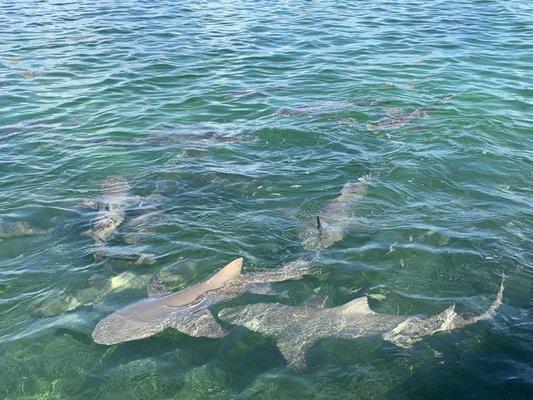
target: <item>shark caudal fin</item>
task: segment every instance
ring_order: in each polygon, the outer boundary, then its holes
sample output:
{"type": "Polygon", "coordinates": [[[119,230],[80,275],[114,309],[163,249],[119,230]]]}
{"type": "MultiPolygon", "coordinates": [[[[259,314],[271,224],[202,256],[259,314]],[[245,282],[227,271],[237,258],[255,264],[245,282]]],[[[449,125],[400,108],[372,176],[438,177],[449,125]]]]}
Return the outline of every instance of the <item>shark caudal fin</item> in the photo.
{"type": "Polygon", "coordinates": [[[453,305],[439,314],[424,318],[416,316],[410,318],[399,324],[392,330],[384,334],[383,338],[395,344],[400,347],[409,348],[414,343],[421,340],[424,336],[428,336],[438,332],[455,330],[475,323],[479,321],[491,319],[496,313],[502,302],[504,287],[505,277],[503,277],[496,298],[489,309],[485,312],[479,315],[472,317],[463,317],[455,312],[455,306],[453,305]]]}
{"type": "Polygon", "coordinates": [[[493,318],[496,312],[502,303],[504,288],[504,284],[507,277],[503,274],[498,293],[495,299],[489,309],[484,313],[467,321],[469,323],[473,323],[481,320],[485,320],[493,318]]]}
{"type": "Polygon", "coordinates": [[[207,282],[210,286],[214,287],[218,287],[230,280],[236,277],[241,275],[242,268],[243,264],[243,259],[244,258],[240,257],[231,262],[225,266],[210,278],[207,282]]]}

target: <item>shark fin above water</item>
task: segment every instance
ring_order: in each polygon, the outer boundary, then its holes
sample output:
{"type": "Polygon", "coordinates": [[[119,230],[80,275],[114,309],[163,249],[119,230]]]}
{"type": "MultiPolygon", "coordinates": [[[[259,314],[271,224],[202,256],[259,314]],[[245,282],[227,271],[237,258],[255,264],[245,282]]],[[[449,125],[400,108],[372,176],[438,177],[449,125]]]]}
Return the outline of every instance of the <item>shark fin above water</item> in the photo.
{"type": "Polygon", "coordinates": [[[210,278],[206,283],[210,286],[214,287],[218,287],[230,280],[236,277],[241,275],[242,271],[243,261],[243,257],[236,259],[225,266],[219,271],[210,278]]]}

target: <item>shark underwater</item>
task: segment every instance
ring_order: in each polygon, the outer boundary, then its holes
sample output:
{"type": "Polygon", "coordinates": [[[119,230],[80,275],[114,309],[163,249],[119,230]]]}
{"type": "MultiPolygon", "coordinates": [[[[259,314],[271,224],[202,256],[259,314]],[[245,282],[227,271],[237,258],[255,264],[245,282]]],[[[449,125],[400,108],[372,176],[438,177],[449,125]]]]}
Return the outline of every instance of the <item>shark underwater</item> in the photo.
{"type": "Polygon", "coordinates": [[[393,130],[401,128],[404,126],[416,123],[445,104],[453,98],[453,95],[449,95],[429,106],[417,108],[408,112],[395,108],[387,110],[387,114],[377,121],[378,122],[368,124],[368,128],[372,130],[393,130]]]}
{"type": "Polygon", "coordinates": [[[46,232],[34,229],[30,226],[28,222],[24,221],[7,222],[0,218],[0,241],[11,238],[15,237],[28,236],[46,232]]]}
{"type": "Polygon", "coordinates": [[[262,294],[275,294],[267,284],[286,280],[297,279],[315,272],[312,266],[314,260],[298,259],[279,268],[250,273],[242,274],[243,258],[238,258],[228,264],[207,280],[172,294],[157,277],[153,277],[148,284],[148,298],[129,305],[113,313],[102,320],[97,324],[92,334],[95,343],[110,345],[150,337],[168,328],[172,328],[194,337],[219,338],[225,336],[226,332],[215,319],[208,308],[217,303],[237,297],[246,292],[252,292],[262,294]]]}
{"type": "Polygon", "coordinates": [[[349,214],[351,207],[359,201],[366,193],[368,185],[372,178],[371,174],[360,178],[356,181],[346,183],[342,189],[340,195],[327,203],[321,210],[316,217],[316,223],[310,224],[305,226],[300,229],[299,234],[302,245],[306,250],[320,251],[343,239],[347,228],[351,225],[352,221],[349,214]]]}
{"type": "Polygon", "coordinates": [[[139,264],[151,259],[155,259],[155,255],[147,253],[142,253],[138,255],[133,251],[124,251],[128,249],[111,249],[108,242],[120,234],[125,244],[135,244],[145,228],[151,224],[160,214],[159,207],[163,196],[154,193],[145,197],[135,195],[131,193],[131,188],[127,180],[121,176],[110,176],[103,181],[100,196],[93,200],[84,201],[80,206],[97,211],[86,234],[94,240],[94,248],[93,255],[97,260],[109,258],[132,262],[139,264]],[[132,218],[128,215],[133,213],[138,215],[132,218]],[[124,228],[121,232],[118,228],[124,228]]]}
{"type": "Polygon", "coordinates": [[[115,233],[117,228],[124,222],[126,215],[126,211],[132,204],[136,203],[140,200],[130,193],[130,186],[125,178],[118,176],[110,176],[103,181],[101,195],[96,201],[87,201],[82,204],[85,206],[97,210],[96,216],[91,223],[91,227],[88,234],[94,241],[98,245],[104,245],[115,233]]]}
{"type": "Polygon", "coordinates": [[[380,336],[400,347],[407,348],[424,337],[442,331],[448,331],[470,325],[479,321],[492,318],[501,304],[504,289],[503,280],[495,300],[487,311],[479,315],[469,317],[457,315],[453,305],[440,314],[429,316],[412,316],[379,314],[370,309],[366,296],[355,299],[343,305],[331,308],[294,307],[278,303],[259,303],[224,309],[218,313],[220,319],[231,324],[243,326],[249,329],[275,338],[277,346],[289,365],[296,370],[302,370],[306,368],[305,356],[306,350],[319,339],[329,337],[349,339],[368,336],[380,336]]]}

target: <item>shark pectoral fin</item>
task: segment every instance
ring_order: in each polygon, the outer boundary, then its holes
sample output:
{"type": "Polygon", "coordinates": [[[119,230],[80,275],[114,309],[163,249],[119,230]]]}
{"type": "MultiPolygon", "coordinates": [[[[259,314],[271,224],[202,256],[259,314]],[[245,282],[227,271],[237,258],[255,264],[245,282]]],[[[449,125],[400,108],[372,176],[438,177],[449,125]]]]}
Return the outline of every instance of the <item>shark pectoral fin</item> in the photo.
{"type": "Polygon", "coordinates": [[[339,307],[339,308],[343,314],[375,314],[375,312],[371,310],[368,304],[368,298],[364,295],[363,297],[357,298],[339,307]]]}
{"type": "Polygon", "coordinates": [[[160,281],[157,275],[154,275],[150,280],[147,286],[147,290],[149,298],[150,297],[155,297],[160,296],[171,293],[171,292],[162,281],[160,281]]]}
{"type": "Polygon", "coordinates": [[[276,340],[277,347],[287,362],[289,366],[297,371],[303,371],[307,369],[307,365],[305,359],[305,354],[308,348],[311,346],[312,342],[306,341],[297,340],[293,340],[286,338],[281,338],[276,340]]]}
{"type": "Polygon", "coordinates": [[[262,295],[274,295],[278,294],[273,289],[270,283],[265,283],[261,284],[256,284],[251,286],[247,291],[250,293],[262,295]]]}
{"type": "Polygon", "coordinates": [[[204,309],[199,311],[191,313],[184,317],[173,321],[168,326],[180,331],[181,332],[194,337],[220,338],[226,335],[227,333],[217,321],[208,309],[204,309]]]}
{"type": "Polygon", "coordinates": [[[231,279],[241,275],[241,272],[243,264],[243,257],[236,259],[228,264],[219,271],[208,280],[209,285],[213,287],[218,287],[226,282],[231,279]]]}

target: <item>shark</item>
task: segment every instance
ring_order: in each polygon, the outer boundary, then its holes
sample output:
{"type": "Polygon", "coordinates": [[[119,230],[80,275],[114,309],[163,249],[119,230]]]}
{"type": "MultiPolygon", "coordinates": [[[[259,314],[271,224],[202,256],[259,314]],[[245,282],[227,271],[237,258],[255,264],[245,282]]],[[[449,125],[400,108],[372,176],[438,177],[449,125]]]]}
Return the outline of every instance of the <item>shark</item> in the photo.
{"type": "Polygon", "coordinates": [[[398,129],[404,126],[416,123],[421,119],[427,116],[452,99],[454,95],[449,95],[427,107],[420,107],[408,112],[400,109],[393,108],[388,110],[385,116],[380,119],[377,122],[368,124],[368,128],[372,130],[391,130],[398,129]]]}
{"type": "Polygon", "coordinates": [[[0,218],[0,240],[7,239],[15,237],[28,236],[40,233],[44,232],[31,227],[28,222],[24,221],[7,222],[0,218]]]}
{"type": "Polygon", "coordinates": [[[128,264],[134,264],[139,265],[146,264],[151,265],[155,264],[157,258],[155,253],[144,252],[145,246],[131,245],[116,245],[114,246],[101,246],[93,251],[93,256],[95,260],[111,260],[128,264]]]}
{"type": "Polygon", "coordinates": [[[356,181],[346,183],[343,187],[340,194],[326,204],[324,206],[316,217],[316,223],[304,225],[300,230],[299,234],[302,245],[306,250],[320,251],[343,239],[347,228],[351,225],[352,221],[349,214],[351,209],[366,193],[368,185],[372,178],[372,174],[361,177],[356,181]]]}
{"type": "Polygon", "coordinates": [[[457,314],[453,305],[442,312],[431,316],[412,316],[381,314],[373,311],[369,306],[366,296],[360,297],[342,305],[330,308],[321,308],[305,306],[295,307],[279,303],[259,303],[222,309],[217,316],[222,320],[274,338],[281,353],[291,367],[299,372],[306,369],[305,353],[319,339],[330,337],[348,339],[370,336],[378,336],[403,348],[409,348],[424,337],[442,331],[449,331],[492,318],[502,302],[504,285],[502,280],[498,294],[489,309],[482,314],[468,317],[457,314]]]}
{"type": "Polygon", "coordinates": [[[314,273],[318,269],[311,267],[314,260],[301,258],[286,264],[279,268],[242,274],[243,258],[238,258],[228,264],[208,279],[173,293],[155,275],[149,282],[147,288],[149,297],[127,306],[106,317],[97,324],[92,334],[93,340],[98,344],[109,345],[150,337],[168,328],[173,328],[181,332],[194,337],[221,338],[227,333],[210,312],[209,307],[220,302],[235,298],[246,292],[250,292],[267,295],[276,293],[269,287],[270,283],[300,278],[305,275],[314,273]]]}
{"type": "Polygon", "coordinates": [[[123,176],[109,176],[102,183],[101,194],[97,198],[85,201],[80,206],[95,210],[95,215],[90,224],[90,228],[85,234],[93,239],[94,243],[93,257],[97,260],[111,258],[138,263],[154,262],[156,255],[144,253],[135,255],[135,251],[123,251],[126,249],[109,247],[109,241],[121,235],[124,244],[135,244],[149,226],[162,213],[158,210],[162,202],[166,197],[155,192],[145,197],[132,194],[128,181],[123,176]]]}
{"type": "Polygon", "coordinates": [[[130,187],[126,179],[121,176],[110,176],[103,181],[102,186],[102,192],[100,198],[96,201],[85,202],[84,205],[97,210],[96,216],[91,222],[91,226],[88,233],[97,245],[104,245],[115,233],[117,228],[124,222],[126,215],[126,209],[140,200],[135,196],[131,195],[130,191],[130,187]]]}

